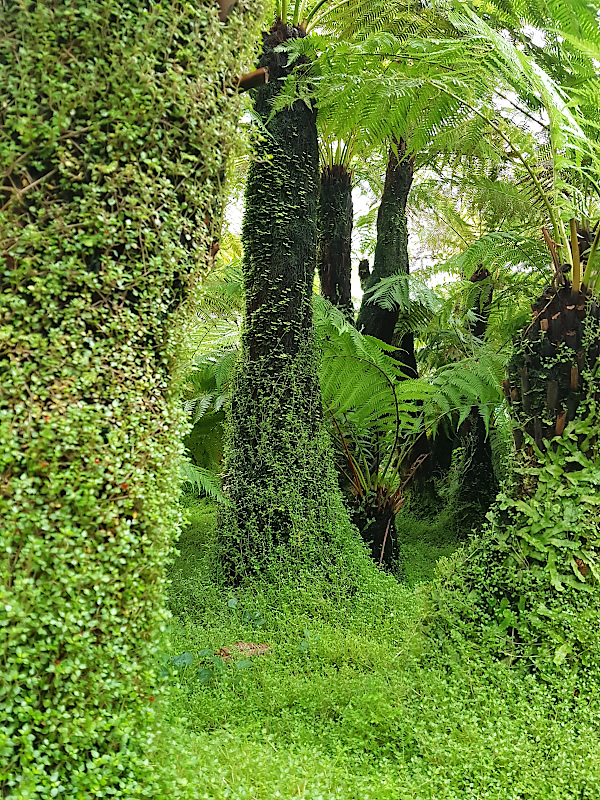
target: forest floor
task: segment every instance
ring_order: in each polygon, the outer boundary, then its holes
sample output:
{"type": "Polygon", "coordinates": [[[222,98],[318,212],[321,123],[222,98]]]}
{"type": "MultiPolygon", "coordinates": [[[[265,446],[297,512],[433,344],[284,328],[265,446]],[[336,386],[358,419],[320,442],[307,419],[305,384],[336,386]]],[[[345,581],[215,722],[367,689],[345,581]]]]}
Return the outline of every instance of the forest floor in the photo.
{"type": "Polygon", "coordinates": [[[174,565],[171,590],[174,615],[165,641],[163,703],[166,728],[163,756],[168,779],[164,797],[221,800],[272,800],[276,798],[304,798],[308,800],[526,800],[597,800],[600,796],[600,718],[597,700],[561,700],[540,681],[461,645],[446,661],[429,657],[437,645],[420,632],[423,591],[417,582],[431,580],[438,556],[449,556],[457,544],[455,531],[444,531],[442,526],[407,524],[400,531],[404,582],[373,570],[372,581],[352,598],[331,597],[321,587],[307,588],[254,586],[250,591],[222,591],[210,577],[208,556],[216,525],[216,508],[203,502],[188,510],[191,522],[179,544],[181,556],[174,565]]]}

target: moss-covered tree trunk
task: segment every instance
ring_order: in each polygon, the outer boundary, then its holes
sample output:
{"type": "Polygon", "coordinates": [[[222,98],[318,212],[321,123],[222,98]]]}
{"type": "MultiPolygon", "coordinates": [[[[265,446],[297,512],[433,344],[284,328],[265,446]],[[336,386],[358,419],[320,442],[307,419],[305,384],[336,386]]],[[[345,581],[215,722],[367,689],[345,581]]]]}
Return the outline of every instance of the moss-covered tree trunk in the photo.
{"type": "MultiPolygon", "coordinates": [[[[406,154],[404,140],[398,140],[390,148],[383,192],[377,219],[377,240],[373,268],[365,283],[366,292],[383,279],[398,273],[409,274],[408,237],[406,217],[406,205],[413,178],[414,158],[406,154]]],[[[383,308],[375,303],[368,302],[368,295],[362,302],[357,321],[357,327],[364,333],[378,338],[391,345],[400,309],[391,310],[383,308]]],[[[416,377],[417,371],[413,335],[409,332],[403,338],[399,348],[398,358],[408,367],[408,373],[416,377]]]]}
{"type": "Polygon", "coordinates": [[[317,261],[322,295],[343,312],[354,325],[354,311],[351,295],[351,251],[353,220],[352,185],[352,173],[343,165],[336,164],[322,168],[317,219],[318,220],[317,261]]]}
{"type": "Polygon", "coordinates": [[[0,796],[13,798],[158,797],[151,775],[155,697],[160,690],[154,674],[157,635],[164,624],[164,570],[178,522],[176,507],[181,413],[170,389],[170,330],[191,279],[205,268],[214,227],[213,209],[220,206],[217,188],[239,109],[230,87],[249,57],[248,44],[259,34],[247,13],[220,24],[217,5],[94,0],[3,3],[0,18],[0,544],[2,554],[0,796]]]}
{"type": "Polygon", "coordinates": [[[255,91],[255,108],[270,132],[261,143],[249,173],[243,230],[246,306],[241,355],[232,388],[224,483],[228,503],[220,524],[219,557],[226,576],[235,582],[255,572],[275,576],[307,566],[316,569],[341,557],[340,534],[349,534],[350,526],[337,486],[329,444],[322,427],[322,407],[317,375],[318,360],[312,323],[312,295],[316,261],[316,210],[319,186],[318,157],[315,113],[301,100],[271,117],[272,102],[290,69],[285,53],[274,51],[283,41],[304,35],[303,31],[277,22],[265,36],[260,66],[269,67],[269,83],[255,91]]]}

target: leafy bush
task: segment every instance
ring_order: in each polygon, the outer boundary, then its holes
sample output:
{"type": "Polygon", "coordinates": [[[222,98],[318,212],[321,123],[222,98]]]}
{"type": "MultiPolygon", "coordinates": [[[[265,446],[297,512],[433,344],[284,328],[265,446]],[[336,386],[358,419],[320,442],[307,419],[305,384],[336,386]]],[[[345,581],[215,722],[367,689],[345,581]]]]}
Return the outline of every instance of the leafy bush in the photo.
{"type": "Polygon", "coordinates": [[[459,635],[482,645],[486,651],[527,672],[531,670],[560,685],[567,675],[576,674],[578,682],[589,685],[600,680],[600,599],[597,555],[600,532],[596,510],[600,486],[595,405],[593,401],[584,419],[570,423],[562,436],[553,440],[545,453],[538,451],[524,462],[519,483],[509,491],[501,492],[494,508],[488,515],[489,523],[483,533],[474,539],[467,549],[452,556],[442,567],[438,579],[428,591],[431,602],[430,614],[426,616],[425,627],[449,643],[459,635]]]}
{"type": "Polygon", "coordinates": [[[133,0],[59,1],[3,4],[0,49],[0,167],[3,181],[0,203],[0,377],[2,385],[0,404],[0,499],[3,617],[0,758],[0,795],[7,798],[156,796],[150,772],[155,681],[151,660],[156,632],[164,623],[164,569],[179,516],[171,501],[177,493],[181,414],[169,393],[170,364],[169,323],[186,295],[190,279],[203,270],[219,218],[219,182],[235,136],[237,105],[230,86],[249,56],[248,45],[259,37],[250,17],[256,7],[241,1],[226,25],[219,23],[217,4],[150,3],[133,0]]]}

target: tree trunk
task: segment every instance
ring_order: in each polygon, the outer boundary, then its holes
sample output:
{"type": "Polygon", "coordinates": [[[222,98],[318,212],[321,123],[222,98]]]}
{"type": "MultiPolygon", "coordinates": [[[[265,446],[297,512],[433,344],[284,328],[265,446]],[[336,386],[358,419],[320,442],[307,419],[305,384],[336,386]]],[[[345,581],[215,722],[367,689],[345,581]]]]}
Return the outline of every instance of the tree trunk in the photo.
{"type": "Polygon", "coordinates": [[[373,504],[366,506],[362,506],[354,510],[352,517],[353,521],[361,533],[362,538],[369,550],[372,559],[380,568],[384,568],[389,571],[397,571],[399,564],[399,552],[395,522],[395,512],[388,506],[379,507],[373,504]]]}
{"type": "MultiPolygon", "coordinates": [[[[481,514],[485,514],[496,496],[499,486],[494,472],[491,445],[484,423],[478,408],[474,407],[458,429],[456,446],[463,447],[460,489],[458,495],[459,506],[478,506],[481,514]]],[[[475,316],[475,322],[470,326],[474,336],[481,340],[484,338],[487,328],[493,295],[493,287],[490,281],[491,275],[489,271],[481,266],[470,278],[470,283],[479,284],[487,281],[474,301],[471,309],[475,316]]]]}
{"type": "Polygon", "coordinates": [[[569,285],[564,285],[555,290],[549,287],[533,306],[534,319],[523,335],[521,342],[509,367],[509,377],[503,386],[516,420],[514,432],[517,449],[522,449],[524,442],[523,431],[529,435],[541,450],[545,449],[544,441],[562,433],[567,423],[574,419],[584,392],[584,372],[596,363],[600,350],[600,342],[597,336],[584,337],[586,321],[597,321],[600,317],[600,310],[595,302],[586,309],[585,296],[581,292],[573,293],[569,285]]]}
{"type": "Polygon", "coordinates": [[[182,412],[169,378],[176,348],[169,336],[191,280],[198,280],[207,263],[212,240],[209,217],[220,204],[219,177],[234,141],[239,105],[232,95],[235,75],[246,68],[253,35],[255,4],[246,5],[235,23],[220,24],[216,2],[151,4],[134,0],[56,0],[38,3],[2,2],[0,13],[0,190],[0,551],[2,555],[3,630],[0,653],[3,670],[0,716],[3,722],[0,797],[157,797],[161,789],[153,785],[154,695],[161,690],[155,674],[157,639],[166,619],[165,574],[180,516],[177,506],[182,412]]]}
{"type": "Polygon", "coordinates": [[[336,164],[322,168],[318,212],[317,259],[322,295],[343,312],[354,325],[354,310],[351,297],[351,244],[353,221],[352,186],[352,174],[344,165],[336,164]]]}
{"type": "MultiPolygon", "coordinates": [[[[377,241],[373,269],[365,283],[366,290],[373,287],[383,279],[400,272],[409,274],[408,237],[406,218],[406,205],[413,178],[414,158],[405,154],[405,143],[400,140],[395,142],[396,148],[390,147],[384,187],[377,220],[377,241]]],[[[399,314],[399,310],[387,310],[363,298],[356,325],[364,334],[371,335],[391,344],[399,314]]],[[[399,350],[399,359],[408,366],[410,375],[417,376],[413,337],[410,333],[403,337],[399,350]]]]}
{"type": "Polygon", "coordinates": [[[276,23],[265,37],[260,65],[269,67],[270,82],[256,91],[255,108],[270,133],[261,143],[248,177],[243,231],[246,308],[239,367],[232,384],[224,484],[229,503],[220,522],[219,555],[226,578],[235,582],[258,572],[277,578],[283,570],[298,571],[304,564],[315,569],[340,557],[344,547],[339,537],[351,535],[352,529],[338,489],[329,442],[322,425],[322,407],[317,375],[318,362],[312,323],[312,292],[316,261],[316,209],[319,183],[316,123],[315,113],[301,100],[270,118],[272,102],[284,78],[291,70],[285,53],[275,52],[277,46],[288,39],[305,35],[302,30],[276,23]]]}
{"type": "MultiPolygon", "coordinates": [[[[377,219],[377,242],[375,251],[373,269],[369,272],[368,262],[361,262],[362,285],[365,292],[374,287],[382,280],[398,273],[409,274],[408,239],[406,216],[406,206],[413,178],[414,156],[407,156],[405,142],[401,139],[395,141],[390,148],[383,192],[377,219]]],[[[395,330],[399,315],[399,308],[390,310],[368,301],[368,294],[362,301],[357,321],[357,328],[364,334],[376,337],[389,344],[393,343],[395,330]]],[[[406,377],[418,377],[414,345],[414,334],[410,332],[403,336],[395,356],[405,367],[406,377]]],[[[412,491],[429,495],[432,491],[430,459],[426,458],[415,474],[412,491]]],[[[416,443],[409,457],[409,462],[413,463],[430,450],[427,439],[424,435],[416,443]]],[[[369,531],[363,531],[364,535],[369,536],[369,531]]]]}

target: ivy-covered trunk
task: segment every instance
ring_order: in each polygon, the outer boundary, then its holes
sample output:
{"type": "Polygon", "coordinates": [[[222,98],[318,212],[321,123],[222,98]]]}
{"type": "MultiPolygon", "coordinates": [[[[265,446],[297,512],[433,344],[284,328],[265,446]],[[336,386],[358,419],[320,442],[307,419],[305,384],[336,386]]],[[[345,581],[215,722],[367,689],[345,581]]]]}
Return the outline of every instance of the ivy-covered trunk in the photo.
{"type": "Polygon", "coordinates": [[[158,797],[151,769],[156,736],[155,697],[160,690],[154,671],[158,635],[165,622],[165,572],[178,522],[177,499],[182,414],[170,388],[172,318],[185,297],[190,280],[206,267],[213,232],[211,214],[220,204],[216,187],[234,138],[232,132],[239,107],[231,90],[258,32],[247,12],[220,24],[216,3],[54,0],[46,3],[2,3],[0,47],[0,307],[0,544],[2,556],[0,796],[13,798],[158,797]]]}
{"type": "MultiPolygon", "coordinates": [[[[373,268],[365,283],[365,292],[374,287],[382,280],[398,273],[409,274],[408,237],[406,214],[406,205],[413,178],[414,158],[406,154],[404,140],[398,140],[390,147],[384,187],[377,219],[377,240],[373,268]]],[[[368,295],[362,302],[357,321],[357,326],[362,332],[392,344],[399,313],[399,309],[385,309],[373,302],[368,302],[368,295]]],[[[399,348],[398,358],[408,367],[408,373],[416,377],[417,371],[413,335],[409,332],[403,338],[399,348]]]]}
{"type": "Polygon", "coordinates": [[[338,490],[328,438],[323,430],[321,397],[317,376],[318,363],[312,321],[312,295],[316,261],[316,212],[319,184],[316,114],[301,100],[271,116],[272,104],[284,78],[290,71],[286,53],[275,51],[280,44],[305,32],[277,21],[264,39],[260,66],[269,68],[269,82],[256,91],[254,107],[268,129],[249,171],[243,231],[246,307],[239,364],[232,386],[225,468],[223,481],[228,504],[221,518],[218,555],[226,577],[236,582],[256,572],[276,577],[308,567],[314,569],[341,559],[343,548],[339,537],[351,535],[351,527],[338,490]]]}
{"type": "Polygon", "coordinates": [[[353,221],[352,182],[352,173],[343,164],[333,164],[322,169],[318,207],[317,259],[322,295],[343,312],[354,325],[354,312],[351,295],[351,248],[353,221]]]}

